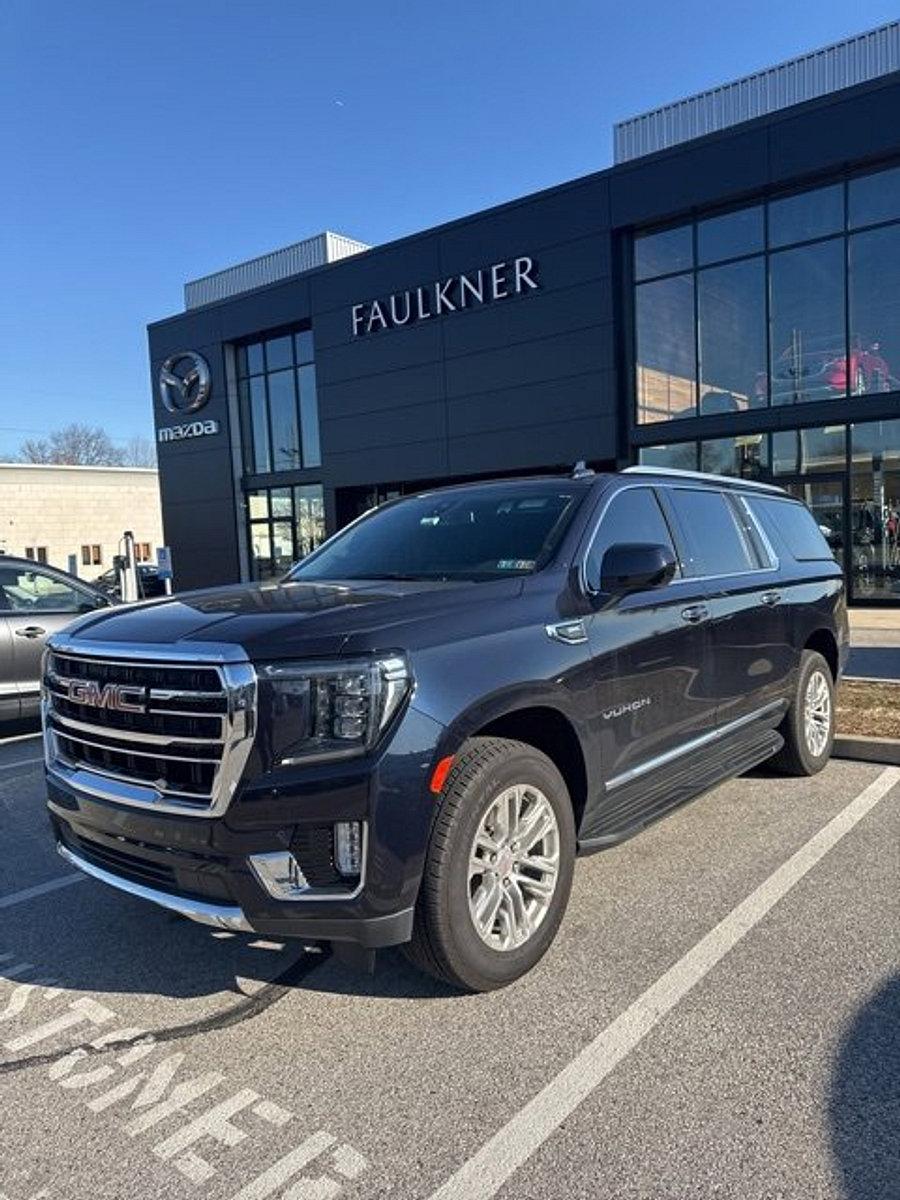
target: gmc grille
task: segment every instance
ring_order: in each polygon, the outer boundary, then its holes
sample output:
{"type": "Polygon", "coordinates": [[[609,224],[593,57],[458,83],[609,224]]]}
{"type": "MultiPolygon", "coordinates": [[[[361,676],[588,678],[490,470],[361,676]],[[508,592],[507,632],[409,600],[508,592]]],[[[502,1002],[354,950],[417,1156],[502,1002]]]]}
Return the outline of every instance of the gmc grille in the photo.
{"type": "Polygon", "coordinates": [[[236,788],[252,744],[255,718],[255,674],[250,663],[188,663],[96,654],[51,646],[45,658],[43,680],[45,742],[48,767],[76,787],[106,799],[162,811],[215,815],[225,810],[236,788]]]}

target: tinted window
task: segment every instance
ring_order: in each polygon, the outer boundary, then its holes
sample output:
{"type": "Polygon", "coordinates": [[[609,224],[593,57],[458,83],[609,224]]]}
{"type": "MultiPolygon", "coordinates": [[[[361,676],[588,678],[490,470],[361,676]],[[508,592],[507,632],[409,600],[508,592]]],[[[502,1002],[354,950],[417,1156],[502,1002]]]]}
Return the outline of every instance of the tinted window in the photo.
{"type": "Polygon", "coordinates": [[[748,501],[753,512],[775,545],[782,544],[786,546],[792,557],[799,561],[833,560],[833,555],[823,534],[810,512],[799,503],[751,496],[748,501]]]}
{"type": "Polygon", "coordinates": [[[667,525],[652,488],[632,488],[623,491],[614,496],[602,517],[597,534],[590,549],[586,565],[586,575],[590,585],[596,587],[600,578],[603,556],[611,546],[622,543],[664,545],[675,551],[667,525]]]}
{"type": "Polygon", "coordinates": [[[843,228],[843,185],[836,184],[771,201],[769,205],[769,241],[771,246],[779,246],[816,238],[837,232],[843,228]]]}
{"type": "Polygon", "coordinates": [[[694,280],[692,275],[681,275],[641,285],[636,292],[636,318],[638,417],[640,424],[695,415],[696,358],[694,340],[694,280]]]}
{"type": "Polygon", "coordinates": [[[763,366],[766,356],[766,302],[765,263],[761,257],[701,271],[697,277],[700,354],[700,413],[731,413],[767,404],[763,366]]]}
{"type": "Polygon", "coordinates": [[[292,580],[400,579],[447,580],[455,579],[486,580],[531,573],[549,556],[569,522],[583,493],[564,486],[467,488],[411,498],[379,509],[330,541],[291,573],[292,580]]]}
{"type": "Polygon", "coordinates": [[[848,204],[849,226],[853,228],[863,225],[874,224],[900,217],[900,167],[850,180],[848,195],[848,204]]]}
{"type": "Polygon", "coordinates": [[[0,566],[0,608],[21,613],[44,612],[74,613],[87,610],[94,605],[87,594],[50,575],[11,566],[0,566]]]}
{"type": "Polygon", "coordinates": [[[699,265],[703,265],[763,250],[763,206],[755,206],[699,221],[697,225],[697,248],[699,265]]]}
{"type": "Polygon", "coordinates": [[[667,494],[677,516],[686,551],[684,565],[686,574],[693,576],[718,576],[755,569],[758,564],[738,523],[732,507],[723,494],[709,490],[672,488],[667,494]]]}
{"type": "Polygon", "coordinates": [[[770,384],[772,404],[781,404],[837,398],[846,393],[844,277],[844,241],[833,240],[772,255],[770,274],[771,304],[770,384]]]}
{"type": "Polygon", "coordinates": [[[641,280],[690,268],[693,264],[693,231],[691,225],[684,225],[636,237],[634,247],[635,279],[641,280]]]}

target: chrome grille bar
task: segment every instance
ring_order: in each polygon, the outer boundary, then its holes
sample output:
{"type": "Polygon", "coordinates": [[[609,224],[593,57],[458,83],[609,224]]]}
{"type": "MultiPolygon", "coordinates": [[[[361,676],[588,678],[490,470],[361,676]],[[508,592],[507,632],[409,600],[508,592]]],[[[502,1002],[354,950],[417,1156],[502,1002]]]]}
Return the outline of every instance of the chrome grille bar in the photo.
{"type": "Polygon", "coordinates": [[[226,809],[236,789],[252,746],[255,731],[256,675],[239,646],[217,646],[215,659],[207,646],[193,658],[181,650],[97,644],[83,645],[78,639],[61,634],[51,639],[45,661],[42,708],[48,769],[73,786],[122,804],[201,816],[217,816],[226,809]],[[119,688],[129,702],[115,706],[119,688]],[[219,691],[210,687],[218,679],[219,691]]]}

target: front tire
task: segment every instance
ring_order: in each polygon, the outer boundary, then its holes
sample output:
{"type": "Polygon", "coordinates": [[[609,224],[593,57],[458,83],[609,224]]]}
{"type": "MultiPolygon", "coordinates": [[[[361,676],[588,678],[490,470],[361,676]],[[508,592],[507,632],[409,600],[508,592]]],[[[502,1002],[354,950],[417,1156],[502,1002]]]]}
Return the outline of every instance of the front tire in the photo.
{"type": "Polygon", "coordinates": [[[429,845],[411,941],[405,949],[413,964],[439,979],[464,990],[482,992],[505,986],[535,967],[554,939],[568,903],[574,865],[576,837],[571,799],[562,776],[551,760],[532,746],[511,739],[479,737],[470,739],[458,754],[444,788],[429,845]]]}
{"type": "Polygon", "coordinates": [[[834,682],[830,668],[822,655],[815,651],[803,650],[801,657],[795,696],[779,730],[785,740],[785,745],[772,760],[772,764],[784,773],[795,776],[811,776],[822,770],[831,756],[835,732],[834,682]]]}

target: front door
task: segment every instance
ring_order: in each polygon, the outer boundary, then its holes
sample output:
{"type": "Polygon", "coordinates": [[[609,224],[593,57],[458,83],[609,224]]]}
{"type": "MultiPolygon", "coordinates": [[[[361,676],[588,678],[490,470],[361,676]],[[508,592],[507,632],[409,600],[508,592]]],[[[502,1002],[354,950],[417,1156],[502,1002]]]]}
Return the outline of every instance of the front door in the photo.
{"type": "MultiPolygon", "coordinates": [[[[679,576],[666,586],[625,595],[596,610],[588,622],[598,698],[597,721],[606,788],[614,792],[665,763],[680,758],[687,745],[715,728],[715,698],[710,686],[711,662],[705,589],[701,581],[679,576]]],[[[617,491],[603,513],[585,565],[589,581],[599,580],[604,551],[616,543],[664,544],[674,548],[670,530],[653,487],[642,485],[617,491]]]]}

